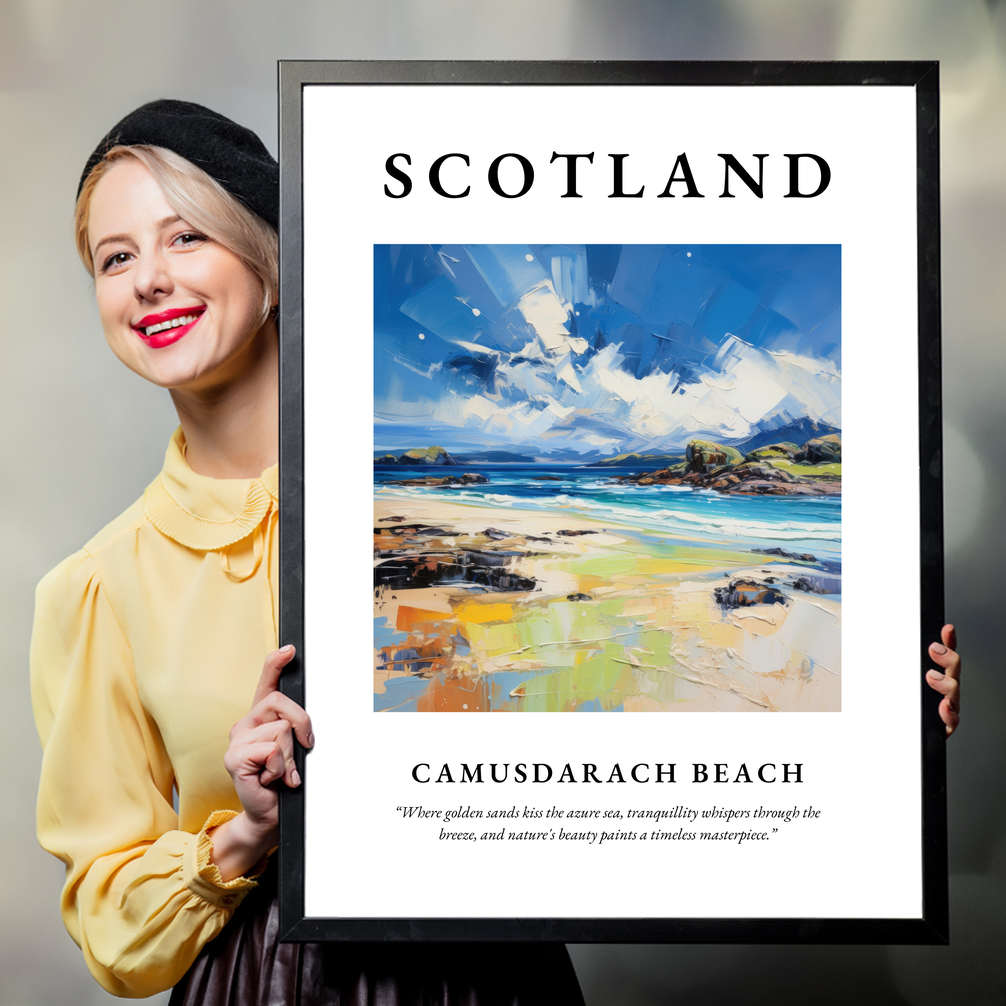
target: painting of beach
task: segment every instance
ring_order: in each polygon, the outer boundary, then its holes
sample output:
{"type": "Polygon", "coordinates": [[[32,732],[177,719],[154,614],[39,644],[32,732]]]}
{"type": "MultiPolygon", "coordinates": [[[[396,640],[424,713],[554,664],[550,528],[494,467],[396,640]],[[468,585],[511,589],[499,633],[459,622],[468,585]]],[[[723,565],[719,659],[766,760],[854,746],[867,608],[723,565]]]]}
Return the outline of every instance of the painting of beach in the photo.
{"type": "Polygon", "coordinates": [[[382,712],[816,712],[841,710],[841,248],[835,245],[376,245],[374,251],[374,710],[382,712]]]}

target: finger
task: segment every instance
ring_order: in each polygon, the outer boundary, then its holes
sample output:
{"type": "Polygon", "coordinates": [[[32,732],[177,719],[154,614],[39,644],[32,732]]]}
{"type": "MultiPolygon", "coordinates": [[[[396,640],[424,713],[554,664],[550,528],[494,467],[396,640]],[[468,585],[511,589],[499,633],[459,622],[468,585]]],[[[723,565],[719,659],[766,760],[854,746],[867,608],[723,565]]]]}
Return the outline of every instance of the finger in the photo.
{"type": "Polygon", "coordinates": [[[227,750],[224,759],[225,767],[232,776],[246,780],[257,780],[260,785],[266,786],[283,775],[285,764],[281,747],[276,741],[267,739],[241,745],[227,750]]]}
{"type": "Polygon", "coordinates": [[[940,643],[931,643],[929,649],[929,654],[932,660],[938,664],[949,676],[957,679],[960,673],[961,659],[957,652],[940,643]]]}
{"type": "Polygon", "coordinates": [[[259,682],[252,703],[252,708],[256,705],[267,695],[277,689],[280,676],[284,667],[292,660],[296,653],[294,645],[287,645],[270,653],[265,660],[259,682]]]}
{"type": "Polygon", "coordinates": [[[959,682],[955,679],[936,670],[930,670],[927,674],[927,683],[936,691],[945,696],[939,704],[938,711],[941,719],[945,725],[946,736],[949,737],[956,729],[960,721],[959,698],[959,682]]]}
{"type": "Polygon", "coordinates": [[[960,720],[960,713],[950,704],[948,699],[944,699],[940,704],[939,709],[939,715],[944,723],[947,737],[951,736],[959,724],[960,720]]]}
{"type": "Polygon", "coordinates": [[[283,777],[285,771],[286,763],[280,743],[273,743],[265,760],[259,776],[259,780],[262,786],[267,786],[283,777]]]}
{"type": "Polygon", "coordinates": [[[314,747],[314,738],[312,724],[310,717],[303,708],[288,696],[278,691],[273,691],[264,697],[240,723],[247,728],[278,719],[286,720],[292,725],[301,744],[306,747],[314,747]]]}
{"type": "Polygon", "coordinates": [[[301,745],[306,748],[312,748],[315,743],[311,718],[302,707],[281,692],[272,692],[231,728],[229,738],[234,743],[238,738],[262,725],[282,721],[288,723],[294,730],[301,745]]]}
{"type": "Polygon", "coordinates": [[[948,699],[955,710],[959,709],[958,700],[960,685],[956,679],[932,668],[926,673],[927,683],[936,691],[948,699]]]}
{"type": "MultiPolygon", "coordinates": [[[[300,785],[300,776],[295,763],[291,725],[284,719],[277,719],[257,726],[243,733],[237,738],[235,747],[248,747],[271,742],[278,746],[282,757],[283,766],[281,774],[286,785],[294,789],[300,785]]],[[[279,778],[278,774],[272,778],[279,778]]]]}
{"type": "Polygon", "coordinates": [[[943,625],[941,632],[941,640],[950,650],[958,650],[957,636],[955,626],[952,624],[943,625]]]}

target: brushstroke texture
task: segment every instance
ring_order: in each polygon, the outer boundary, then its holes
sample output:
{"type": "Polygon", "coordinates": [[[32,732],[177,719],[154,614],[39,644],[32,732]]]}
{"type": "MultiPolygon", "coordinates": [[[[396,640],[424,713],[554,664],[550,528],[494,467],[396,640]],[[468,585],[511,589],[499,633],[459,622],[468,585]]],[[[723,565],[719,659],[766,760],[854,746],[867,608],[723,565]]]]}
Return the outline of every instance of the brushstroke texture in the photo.
{"type": "Polygon", "coordinates": [[[840,428],[840,249],[836,246],[444,246],[375,246],[375,406],[378,448],[392,450],[416,440],[441,443],[452,453],[490,447],[527,449],[546,459],[565,449],[585,460],[627,452],[670,452],[697,436],[732,444],[803,418],[840,428]]]}
{"type": "Polygon", "coordinates": [[[443,246],[375,246],[374,709],[380,712],[830,711],[841,707],[841,463],[840,248],[832,246],[443,246]],[[433,464],[455,466],[458,475],[429,474],[433,464]]]}

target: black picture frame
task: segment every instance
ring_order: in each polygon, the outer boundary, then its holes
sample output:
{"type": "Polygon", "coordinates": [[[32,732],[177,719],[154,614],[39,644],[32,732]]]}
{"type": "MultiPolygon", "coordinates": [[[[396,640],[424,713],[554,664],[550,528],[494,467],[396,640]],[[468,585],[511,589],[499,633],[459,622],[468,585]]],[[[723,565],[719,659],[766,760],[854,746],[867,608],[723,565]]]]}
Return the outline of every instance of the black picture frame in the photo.
{"type": "Polygon", "coordinates": [[[302,99],[305,86],[413,84],[420,85],[617,85],[787,87],[797,86],[908,87],[915,88],[917,184],[918,300],[921,631],[918,648],[921,724],[922,812],[918,835],[922,847],[923,901],[920,918],[319,918],[305,915],[305,806],[311,798],[311,762],[300,749],[296,757],[304,784],[299,790],[282,790],[279,865],[281,933],[286,941],[516,941],[807,944],[936,944],[948,942],[948,904],[944,728],[937,714],[939,697],[925,685],[928,642],[939,638],[944,606],[943,581],[940,337],[939,67],[935,62],[530,62],[281,61],[279,68],[281,194],[280,227],[281,449],[281,558],[280,641],[297,645],[298,655],[283,675],[282,690],[310,711],[309,652],[304,647],[304,570],[304,493],[302,99]]]}

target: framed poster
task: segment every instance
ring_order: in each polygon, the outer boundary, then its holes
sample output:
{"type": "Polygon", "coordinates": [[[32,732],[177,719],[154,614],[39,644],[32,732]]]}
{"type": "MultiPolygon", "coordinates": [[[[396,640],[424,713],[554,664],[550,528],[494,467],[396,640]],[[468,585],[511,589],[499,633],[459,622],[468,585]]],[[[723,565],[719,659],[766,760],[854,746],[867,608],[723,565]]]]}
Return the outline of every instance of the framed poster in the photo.
{"type": "Polygon", "coordinates": [[[287,939],[837,942],[942,942],[947,935],[943,727],[923,675],[942,621],[939,335],[938,74],[935,64],[320,63],[281,63],[282,638],[299,646],[285,688],[311,712],[318,746],[300,762],[305,787],[282,797],[281,908],[287,939]]]}

